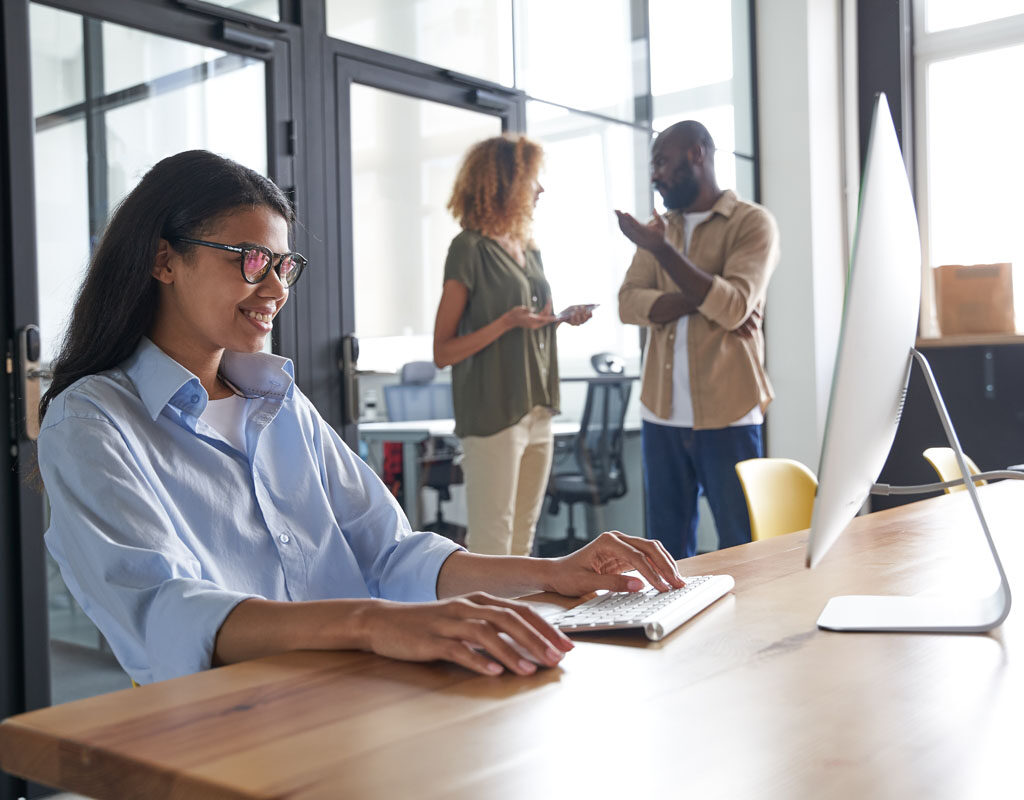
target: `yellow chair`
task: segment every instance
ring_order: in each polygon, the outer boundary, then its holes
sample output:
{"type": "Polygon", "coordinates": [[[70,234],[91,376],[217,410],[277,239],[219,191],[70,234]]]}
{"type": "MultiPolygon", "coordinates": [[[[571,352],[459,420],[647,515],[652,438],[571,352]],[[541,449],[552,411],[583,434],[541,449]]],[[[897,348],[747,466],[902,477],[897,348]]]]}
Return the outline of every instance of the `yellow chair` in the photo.
{"type": "MultiPolygon", "coordinates": [[[[942,482],[963,478],[953,449],[948,447],[931,447],[923,451],[924,458],[932,465],[942,482]]],[[[964,455],[969,472],[973,475],[982,472],[969,456],[964,455]]],[[[945,489],[946,493],[961,491],[966,489],[964,484],[945,489]]],[[[987,481],[979,480],[974,482],[976,486],[985,485],[987,481]]]]}
{"type": "Polygon", "coordinates": [[[814,499],[818,483],[815,474],[799,461],[783,458],[756,458],[739,462],[735,466],[746,499],[751,527],[752,539],[756,541],[810,528],[814,499]]]}

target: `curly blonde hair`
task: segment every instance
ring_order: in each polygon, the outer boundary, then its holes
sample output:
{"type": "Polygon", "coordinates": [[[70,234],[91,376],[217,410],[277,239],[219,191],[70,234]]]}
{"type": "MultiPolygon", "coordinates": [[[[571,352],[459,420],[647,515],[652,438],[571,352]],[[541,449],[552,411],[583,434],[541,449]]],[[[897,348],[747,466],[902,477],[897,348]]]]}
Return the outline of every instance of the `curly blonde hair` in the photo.
{"type": "Polygon", "coordinates": [[[535,184],[543,159],[543,151],[540,145],[524,136],[507,134],[484,140],[476,144],[468,151],[460,168],[447,207],[463,229],[476,230],[488,236],[509,235],[524,242],[530,241],[530,229],[534,204],[535,184]]]}

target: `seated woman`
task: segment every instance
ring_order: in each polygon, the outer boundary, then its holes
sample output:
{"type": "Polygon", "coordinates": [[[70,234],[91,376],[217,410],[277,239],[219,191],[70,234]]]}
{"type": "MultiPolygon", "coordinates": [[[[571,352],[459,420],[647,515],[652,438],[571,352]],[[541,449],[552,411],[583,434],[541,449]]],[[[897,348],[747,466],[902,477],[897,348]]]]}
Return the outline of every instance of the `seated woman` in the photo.
{"type": "Polygon", "coordinates": [[[661,544],[615,532],[603,534],[584,549],[558,560],[476,555],[435,534],[411,531],[405,515],[377,477],[338,437],[295,384],[290,360],[262,352],[264,341],[307,261],[288,247],[292,210],[278,186],[248,168],[202,150],[168,157],[152,168],[116,210],[90,263],[49,388],[40,406],[43,424],[38,443],[39,466],[52,509],[46,540],[68,586],[133,679],[144,684],[216,666],[296,649],[359,649],[406,660],[450,660],[482,674],[530,673],[537,669],[498,634],[505,634],[544,665],[555,665],[573,644],[526,605],[502,598],[541,590],[577,595],[598,589],[637,590],[642,582],[620,573],[635,569],[661,590],[683,584],[661,544]]]}

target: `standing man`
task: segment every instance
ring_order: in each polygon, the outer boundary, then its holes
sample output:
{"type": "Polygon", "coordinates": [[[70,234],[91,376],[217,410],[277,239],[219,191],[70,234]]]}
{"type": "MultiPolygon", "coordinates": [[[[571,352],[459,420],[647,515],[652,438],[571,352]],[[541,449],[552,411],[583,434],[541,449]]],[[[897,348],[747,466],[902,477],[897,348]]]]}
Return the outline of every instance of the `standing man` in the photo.
{"type": "Polygon", "coordinates": [[[760,323],[769,278],[779,259],[778,229],[772,215],[763,207],[739,200],[734,192],[718,188],[714,168],[714,142],[705,127],[696,121],[684,121],[667,128],[653,143],[650,176],[669,213],[644,225],[627,213],[616,211],[620,229],[638,248],[618,294],[621,321],[649,327],[641,392],[642,440],[648,535],[662,541],[675,559],[695,555],[699,494],[706,494],[716,523],[721,548],[751,541],[750,527],[745,500],[734,467],[738,461],[763,455],[762,416],[774,393],[764,368],[764,341],[760,323]]]}

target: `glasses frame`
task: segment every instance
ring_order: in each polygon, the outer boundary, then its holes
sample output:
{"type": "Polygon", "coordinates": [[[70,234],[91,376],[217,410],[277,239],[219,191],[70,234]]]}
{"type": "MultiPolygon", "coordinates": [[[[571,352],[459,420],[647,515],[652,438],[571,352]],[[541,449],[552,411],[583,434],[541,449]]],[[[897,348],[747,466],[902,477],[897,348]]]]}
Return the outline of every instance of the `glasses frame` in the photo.
{"type": "Polygon", "coordinates": [[[279,279],[286,288],[294,286],[301,276],[309,261],[302,254],[292,251],[280,254],[274,252],[268,248],[261,245],[242,246],[238,245],[230,245],[184,237],[174,237],[174,241],[204,246],[240,254],[240,270],[244,281],[251,285],[259,284],[265,279],[272,269],[277,273],[279,279]],[[248,253],[254,250],[259,251],[268,255],[267,266],[261,276],[255,280],[250,280],[245,271],[245,262],[248,253]],[[290,257],[297,263],[297,270],[293,273],[294,277],[288,284],[281,278],[280,267],[286,257],[290,257]]]}

